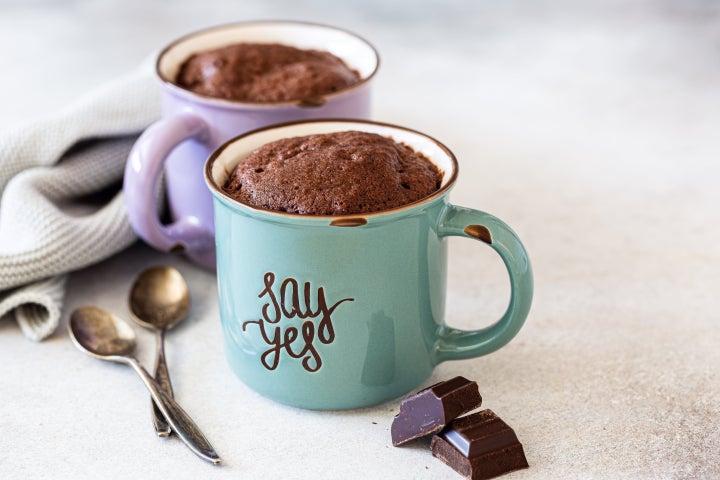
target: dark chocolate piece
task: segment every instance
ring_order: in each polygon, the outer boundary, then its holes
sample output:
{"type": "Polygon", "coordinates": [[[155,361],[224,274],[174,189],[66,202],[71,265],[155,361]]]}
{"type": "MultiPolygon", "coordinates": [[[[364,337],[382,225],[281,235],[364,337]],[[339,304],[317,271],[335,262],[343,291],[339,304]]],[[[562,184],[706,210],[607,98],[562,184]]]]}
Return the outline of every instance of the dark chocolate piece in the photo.
{"type": "Polygon", "coordinates": [[[482,402],[478,389],[477,383],[459,376],[449,380],[438,383],[405,398],[400,405],[400,412],[395,417],[391,427],[391,434],[393,445],[398,446],[417,438],[438,432],[455,418],[480,406],[482,402]]]}
{"type": "Polygon", "coordinates": [[[483,410],[455,420],[449,423],[443,431],[432,437],[431,448],[432,454],[441,460],[467,479],[474,480],[483,480],[492,478],[511,471],[528,468],[528,464],[523,449],[513,429],[498,417],[490,410],[483,410]]]}

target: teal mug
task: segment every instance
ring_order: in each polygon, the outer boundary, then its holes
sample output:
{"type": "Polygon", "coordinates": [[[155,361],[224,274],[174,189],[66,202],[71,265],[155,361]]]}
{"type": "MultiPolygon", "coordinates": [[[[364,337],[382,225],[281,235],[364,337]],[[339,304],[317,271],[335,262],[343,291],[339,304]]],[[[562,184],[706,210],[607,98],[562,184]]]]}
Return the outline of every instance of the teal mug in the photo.
{"type": "Polygon", "coordinates": [[[533,280],[530,262],[521,241],[505,223],[488,213],[449,204],[448,195],[457,180],[458,164],[452,152],[434,138],[406,128],[373,122],[349,120],[321,120],[290,123],[257,130],[238,136],[218,148],[205,163],[205,179],[213,196],[215,221],[220,314],[224,335],[226,355],[235,374],[252,389],[279,402],[309,409],[342,409],[364,407],[398,397],[418,387],[440,362],[482,356],[507,344],[521,328],[529,312],[533,294],[533,280]],[[443,172],[442,188],[426,198],[401,207],[376,213],[336,216],[301,215],[260,209],[234,200],[221,189],[233,168],[257,147],[282,138],[357,129],[392,137],[429,157],[443,172]],[[497,251],[508,270],[511,286],[510,304],[500,320],[488,327],[472,331],[458,330],[445,324],[447,238],[451,236],[469,237],[497,251]]]}

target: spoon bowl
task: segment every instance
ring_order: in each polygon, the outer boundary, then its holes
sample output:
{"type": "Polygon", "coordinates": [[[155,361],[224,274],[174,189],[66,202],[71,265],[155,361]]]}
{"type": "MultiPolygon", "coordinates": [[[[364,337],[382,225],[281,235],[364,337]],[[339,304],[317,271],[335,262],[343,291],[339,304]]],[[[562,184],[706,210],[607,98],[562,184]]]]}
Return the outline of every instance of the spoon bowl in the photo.
{"type": "Polygon", "coordinates": [[[76,345],[90,355],[103,360],[118,361],[115,357],[125,357],[132,354],[136,346],[136,336],[133,330],[127,323],[108,312],[100,308],[92,306],[85,306],[77,309],[72,313],[69,322],[69,328],[71,332],[71,338],[76,345]]]}
{"type": "Polygon", "coordinates": [[[139,275],[132,286],[129,301],[130,310],[134,320],[139,324],[147,328],[161,329],[170,328],[175,325],[187,315],[190,305],[190,298],[188,286],[180,272],[170,266],[156,266],[147,269],[139,275]]]}

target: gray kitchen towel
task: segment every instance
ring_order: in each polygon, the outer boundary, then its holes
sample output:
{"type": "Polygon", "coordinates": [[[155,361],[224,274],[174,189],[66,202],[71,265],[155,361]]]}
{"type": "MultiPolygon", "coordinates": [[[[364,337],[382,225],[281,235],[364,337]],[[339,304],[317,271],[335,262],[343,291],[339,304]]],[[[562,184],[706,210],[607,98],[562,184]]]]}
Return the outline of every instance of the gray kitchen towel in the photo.
{"type": "Polygon", "coordinates": [[[152,76],[152,63],[149,58],[137,70],[87,94],[64,110],[0,134],[0,322],[14,317],[27,338],[39,341],[52,334],[59,324],[66,273],[98,262],[128,247],[137,239],[127,220],[120,186],[128,153],[138,133],[159,117],[159,90],[152,76]]]}

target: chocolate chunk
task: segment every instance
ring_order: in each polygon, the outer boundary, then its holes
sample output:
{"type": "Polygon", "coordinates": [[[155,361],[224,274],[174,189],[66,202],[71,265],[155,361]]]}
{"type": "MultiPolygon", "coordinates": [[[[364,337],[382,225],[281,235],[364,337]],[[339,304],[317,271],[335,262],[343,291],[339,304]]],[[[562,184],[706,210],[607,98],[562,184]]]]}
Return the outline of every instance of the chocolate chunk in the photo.
{"type": "Polygon", "coordinates": [[[393,445],[398,446],[410,441],[439,431],[455,418],[480,406],[482,399],[479,393],[477,383],[459,376],[449,380],[438,383],[405,398],[400,405],[400,412],[395,417],[391,427],[391,433],[393,445]]]}
{"type": "Polygon", "coordinates": [[[431,447],[432,454],[441,460],[467,479],[474,480],[482,480],[492,478],[514,470],[529,468],[523,449],[513,429],[498,417],[490,410],[484,410],[464,417],[458,418],[451,422],[438,434],[433,436],[431,447]]]}

